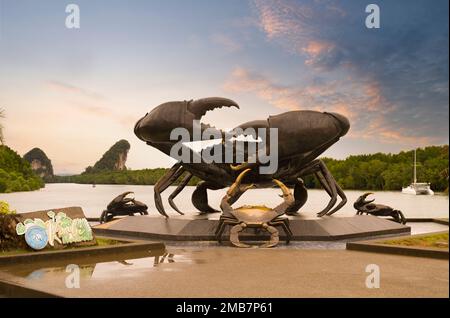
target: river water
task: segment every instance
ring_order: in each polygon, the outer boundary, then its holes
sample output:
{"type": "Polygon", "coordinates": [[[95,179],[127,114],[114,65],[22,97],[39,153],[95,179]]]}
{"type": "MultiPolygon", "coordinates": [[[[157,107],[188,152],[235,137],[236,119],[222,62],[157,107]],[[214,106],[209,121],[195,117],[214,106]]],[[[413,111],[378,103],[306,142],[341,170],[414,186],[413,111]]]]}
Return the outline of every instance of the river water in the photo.
{"type": "MultiPolygon", "coordinates": [[[[73,206],[81,206],[87,217],[98,217],[112,199],[119,194],[126,191],[134,191],[136,199],[149,205],[149,214],[157,214],[153,199],[153,186],[111,185],[99,185],[95,187],[91,185],[69,184],[47,184],[45,188],[38,191],[0,194],[0,200],[8,202],[13,209],[20,213],[73,206]]],[[[407,218],[449,218],[449,200],[447,195],[421,196],[407,195],[400,192],[375,192],[372,196],[377,202],[391,206],[402,211],[407,218]]],[[[236,207],[246,204],[262,204],[273,207],[281,202],[279,189],[256,189],[247,191],[235,205],[236,207]]],[[[328,204],[329,197],[324,190],[313,189],[308,191],[309,197],[307,202],[301,210],[302,215],[307,218],[312,218],[328,204]]],[[[184,191],[179,194],[175,201],[178,207],[187,214],[196,214],[195,209],[190,200],[194,187],[186,187],[184,191]]],[[[364,191],[345,190],[349,202],[340,210],[336,212],[335,216],[351,216],[355,214],[353,203],[364,191]]],[[[217,208],[226,190],[208,191],[210,205],[217,208]]],[[[162,195],[164,204],[169,215],[179,215],[167,204],[167,198],[176,187],[170,187],[162,195]]]]}

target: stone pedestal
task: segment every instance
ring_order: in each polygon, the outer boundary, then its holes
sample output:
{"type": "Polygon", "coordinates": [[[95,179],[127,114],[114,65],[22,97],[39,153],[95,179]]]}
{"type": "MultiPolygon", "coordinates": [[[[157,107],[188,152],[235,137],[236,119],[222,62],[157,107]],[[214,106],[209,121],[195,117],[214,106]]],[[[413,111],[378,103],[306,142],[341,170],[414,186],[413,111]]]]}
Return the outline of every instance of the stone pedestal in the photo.
{"type": "MultiPolygon", "coordinates": [[[[119,235],[140,238],[180,241],[210,241],[215,240],[214,234],[220,214],[215,214],[211,216],[190,216],[172,217],[168,219],[157,216],[131,216],[114,220],[108,223],[95,226],[94,233],[105,235],[119,235]]],[[[359,238],[369,238],[379,236],[399,234],[410,234],[410,227],[396,223],[390,220],[364,215],[365,216],[341,217],[328,217],[313,219],[308,219],[301,217],[289,217],[294,241],[329,241],[359,238]]],[[[254,240],[267,239],[268,237],[264,232],[254,233],[253,229],[248,229],[240,235],[242,240],[254,240]]],[[[280,239],[284,238],[284,231],[280,228],[280,239]]],[[[228,237],[228,230],[225,230],[224,239],[228,237]]]]}

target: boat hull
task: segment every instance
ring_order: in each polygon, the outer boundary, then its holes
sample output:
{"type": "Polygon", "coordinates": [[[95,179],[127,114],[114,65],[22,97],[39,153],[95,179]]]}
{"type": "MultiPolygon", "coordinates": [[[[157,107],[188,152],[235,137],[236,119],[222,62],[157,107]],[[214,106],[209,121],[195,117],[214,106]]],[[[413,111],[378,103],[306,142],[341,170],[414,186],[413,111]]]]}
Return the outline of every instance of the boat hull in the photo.
{"type": "Polygon", "coordinates": [[[410,186],[403,188],[402,189],[402,193],[406,194],[417,195],[434,195],[434,192],[430,189],[429,185],[423,186],[424,185],[419,186],[411,185],[410,186]]]}

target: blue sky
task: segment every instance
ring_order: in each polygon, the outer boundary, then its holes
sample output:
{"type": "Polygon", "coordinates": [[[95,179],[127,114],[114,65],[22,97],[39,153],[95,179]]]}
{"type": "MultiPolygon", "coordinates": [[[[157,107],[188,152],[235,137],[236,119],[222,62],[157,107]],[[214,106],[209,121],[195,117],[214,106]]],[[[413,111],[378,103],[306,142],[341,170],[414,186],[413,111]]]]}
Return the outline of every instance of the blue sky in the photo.
{"type": "Polygon", "coordinates": [[[356,153],[393,152],[425,145],[448,143],[448,56],[448,0],[408,1],[256,0],[225,0],[120,1],[116,0],[64,1],[0,0],[0,107],[6,111],[5,134],[7,144],[22,154],[36,146],[41,147],[52,160],[57,173],[76,173],[93,164],[110,145],[122,138],[129,140],[132,146],[127,165],[134,169],[170,165],[168,158],[142,143],[133,135],[132,126],[142,115],[163,102],[211,96],[222,96],[234,99],[241,105],[241,110],[218,110],[207,115],[204,120],[221,128],[231,128],[243,122],[295,109],[310,109],[339,112],[349,117],[352,127],[348,135],[327,151],[324,155],[340,158],[356,153]],[[364,22],[366,17],[365,8],[368,3],[377,3],[381,11],[381,29],[366,29],[364,22]],[[70,2],[80,6],[81,29],[67,29],[65,8],[70,2]]]}

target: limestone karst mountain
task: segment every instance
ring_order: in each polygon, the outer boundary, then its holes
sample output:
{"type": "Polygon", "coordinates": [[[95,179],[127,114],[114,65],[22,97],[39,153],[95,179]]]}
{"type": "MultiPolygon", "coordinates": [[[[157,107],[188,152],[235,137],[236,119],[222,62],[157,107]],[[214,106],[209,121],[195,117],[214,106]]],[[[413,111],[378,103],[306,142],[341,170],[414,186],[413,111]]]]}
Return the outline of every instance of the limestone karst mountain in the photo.
{"type": "Polygon", "coordinates": [[[103,171],[122,171],[127,169],[126,164],[128,153],[130,149],[130,143],[126,140],[121,140],[116,143],[104,154],[100,160],[96,162],[94,166],[86,168],[85,173],[93,173],[103,171]]]}
{"type": "Polygon", "coordinates": [[[51,180],[54,176],[53,167],[51,161],[47,156],[44,151],[39,148],[34,148],[25,154],[23,158],[30,163],[32,170],[45,181],[51,180]]]}

